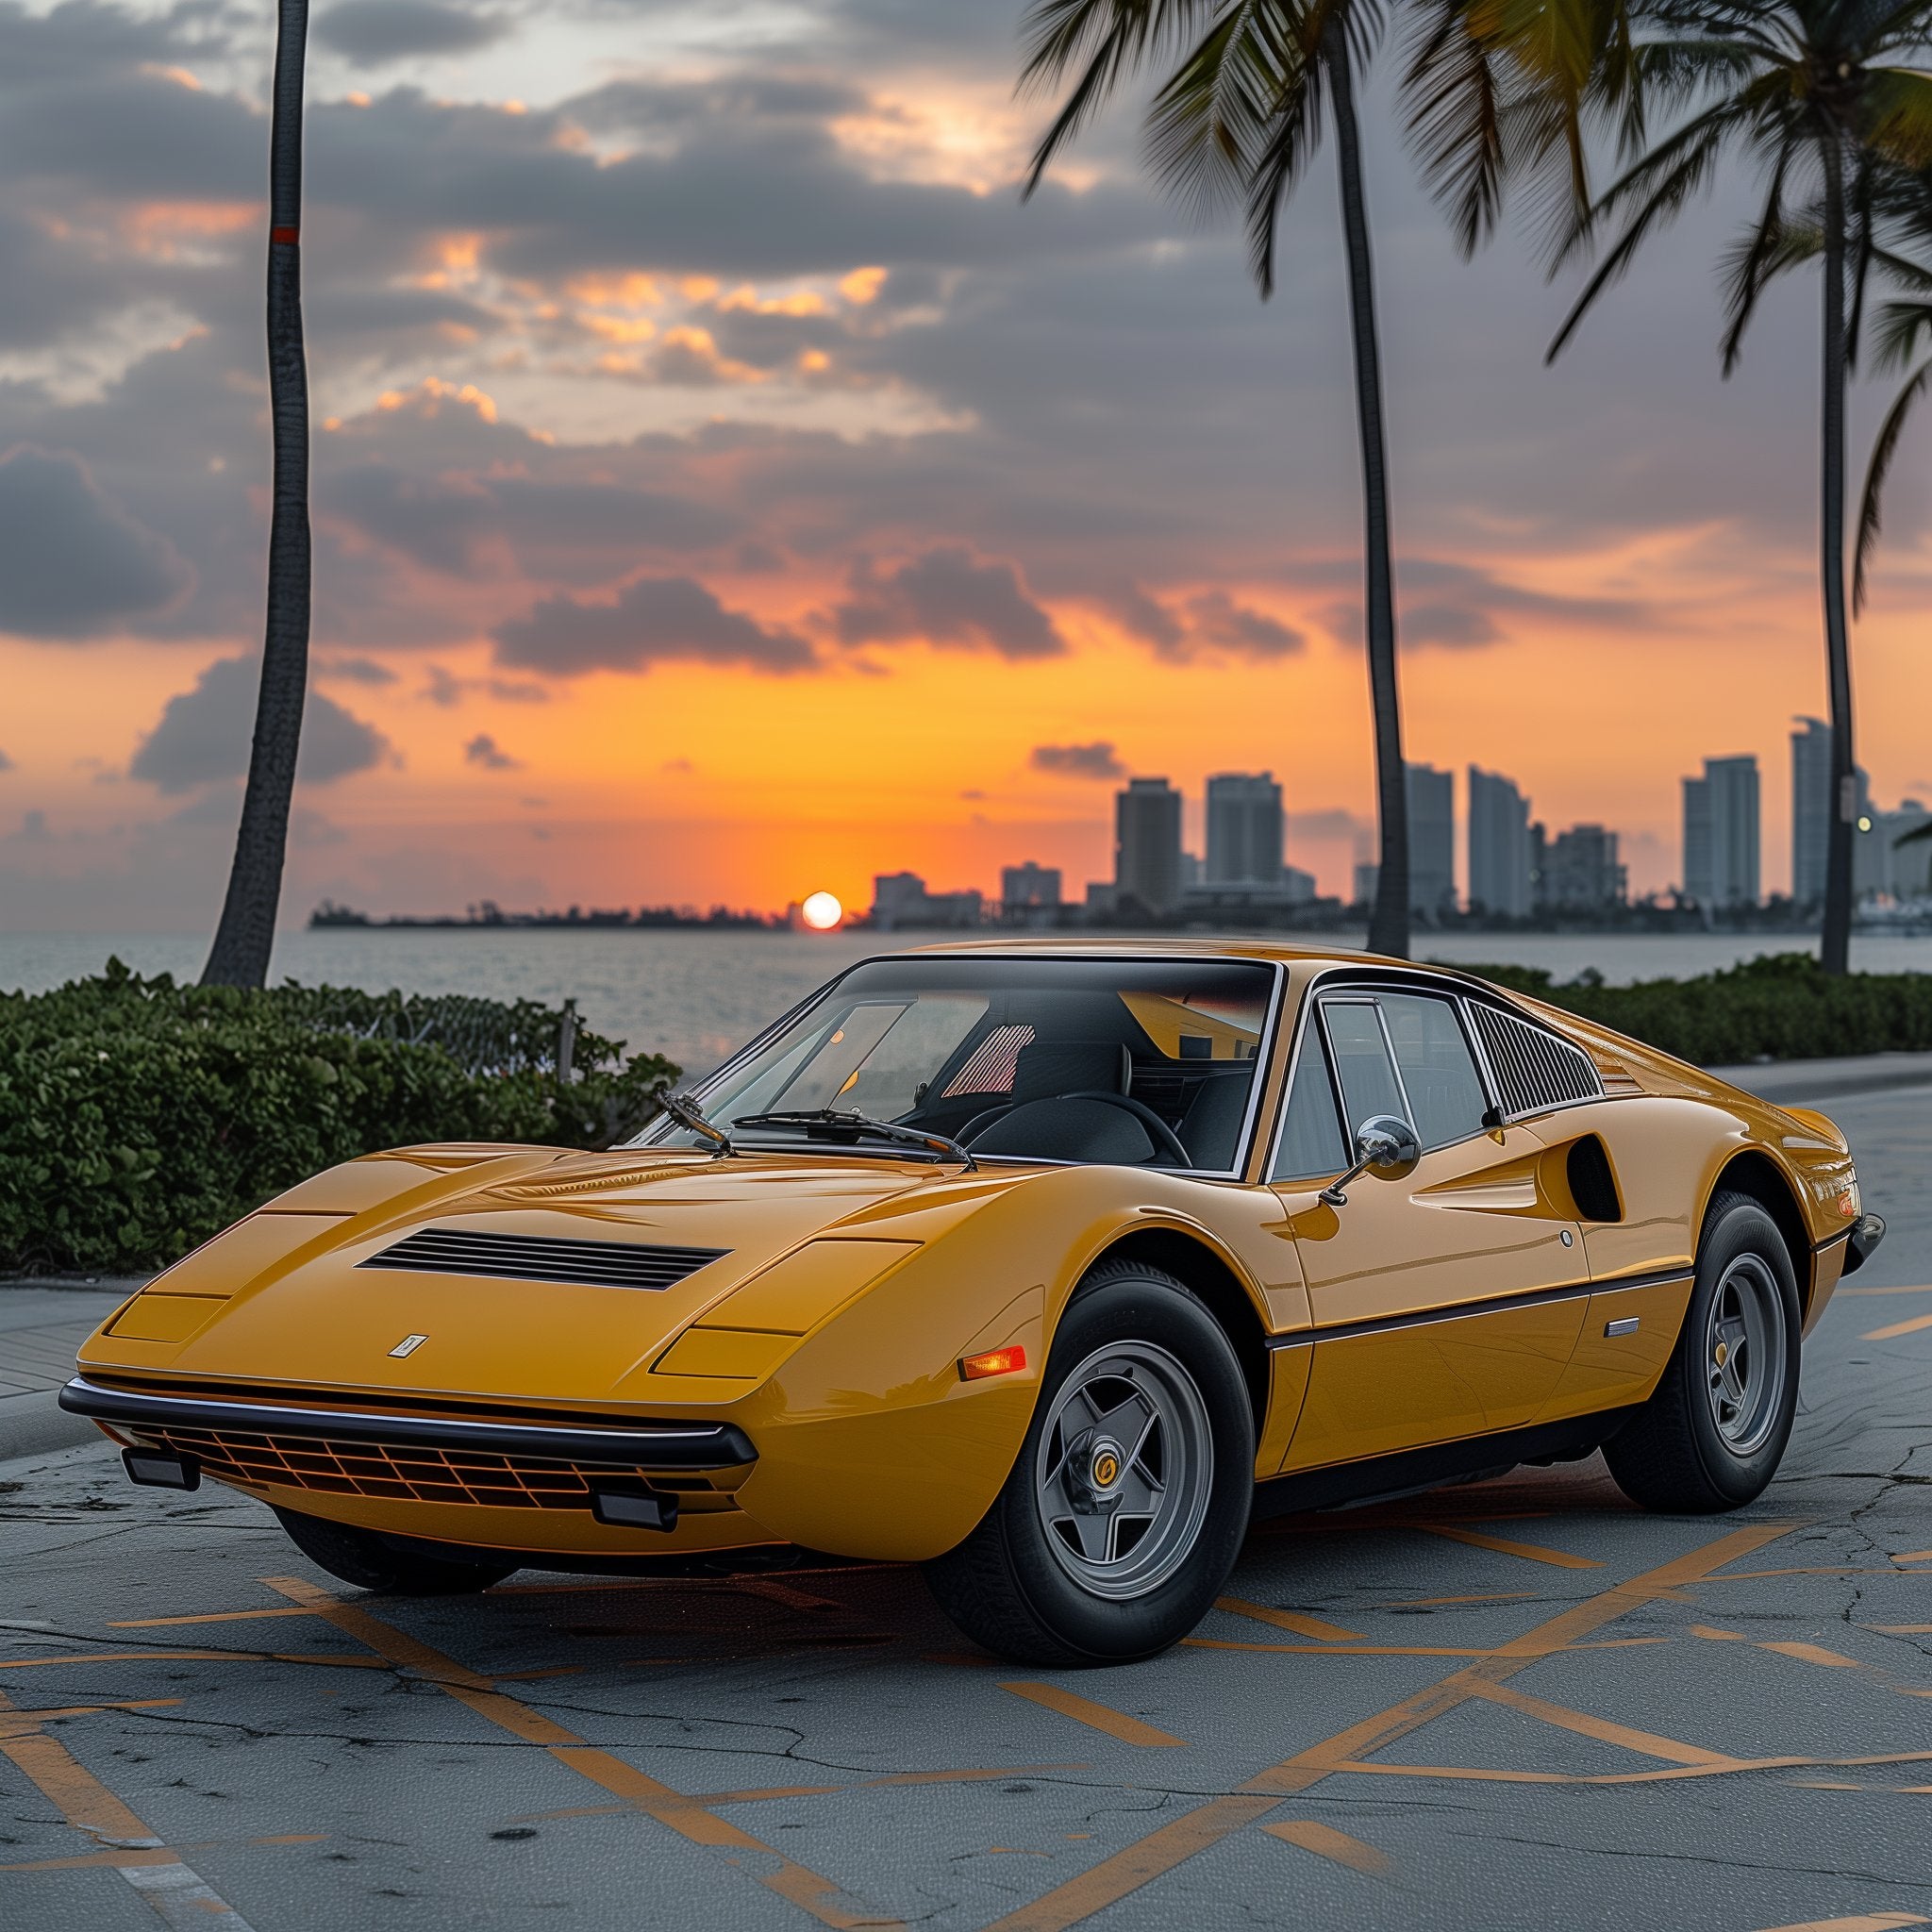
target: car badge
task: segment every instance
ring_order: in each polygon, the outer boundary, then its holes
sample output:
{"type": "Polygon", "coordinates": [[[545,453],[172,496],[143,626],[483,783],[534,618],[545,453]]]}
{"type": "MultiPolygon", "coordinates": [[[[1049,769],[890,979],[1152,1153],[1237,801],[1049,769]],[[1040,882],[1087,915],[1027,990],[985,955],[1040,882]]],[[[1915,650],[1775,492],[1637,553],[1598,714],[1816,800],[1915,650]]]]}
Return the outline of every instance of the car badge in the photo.
{"type": "Polygon", "coordinates": [[[407,1336],[393,1348],[388,1352],[391,1357],[398,1358],[408,1357],[429,1338],[423,1334],[411,1334],[407,1336]]]}

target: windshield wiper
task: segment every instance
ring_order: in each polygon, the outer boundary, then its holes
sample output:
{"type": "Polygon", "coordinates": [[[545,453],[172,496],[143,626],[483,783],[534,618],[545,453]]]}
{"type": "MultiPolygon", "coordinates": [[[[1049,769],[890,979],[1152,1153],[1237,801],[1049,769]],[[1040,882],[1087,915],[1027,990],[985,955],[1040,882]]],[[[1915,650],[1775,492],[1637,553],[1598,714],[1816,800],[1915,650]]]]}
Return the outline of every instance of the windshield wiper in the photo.
{"type": "Polygon", "coordinates": [[[947,1136],[861,1114],[827,1108],[771,1111],[737,1116],[730,1124],[736,1128],[792,1125],[837,1129],[855,1136],[867,1132],[906,1146],[919,1148],[959,1162],[969,1171],[976,1171],[977,1164],[967,1147],[947,1136]]]}
{"type": "Polygon", "coordinates": [[[735,1152],[732,1142],[724,1132],[707,1119],[697,1102],[686,1095],[673,1092],[661,1096],[661,1109],[680,1124],[714,1144],[714,1158],[728,1156],[735,1152]]]}

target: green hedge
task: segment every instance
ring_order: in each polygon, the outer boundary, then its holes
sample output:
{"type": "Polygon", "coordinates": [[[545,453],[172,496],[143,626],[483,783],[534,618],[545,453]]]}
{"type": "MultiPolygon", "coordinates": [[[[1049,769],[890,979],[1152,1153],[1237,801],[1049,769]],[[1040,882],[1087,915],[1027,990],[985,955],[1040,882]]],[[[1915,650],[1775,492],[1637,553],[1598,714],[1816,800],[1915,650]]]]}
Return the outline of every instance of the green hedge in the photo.
{"type": "Polygon", "coordinates": [[[1591,971],[1571,982],[1556,985],[1547,972],[1513,966],[1479,965],[1460,969],[1548,1002],[1697,1064],[1719,1065],[1779,1059],[1932,1050],[1932,974],[1826,975],[1807,954],[1767,956],[1698,977],[1610,986],[1591,971]]]}
{"type": "Polygon", "coordinates": [[[140,1273],[165,1264],[283,1189],[339,1161],[382,1147],[446,1140],[519,1141],[596,1148],[635,1133],[680,1070],[657,1055],[624,1056],[623,1043],[577,1031],[572,1082],[558,1081],[557,1057],[563,1014],[537,1004],[416,998],[290,985],[267,991],[176,986],[167,974],[145,980],[113,960],[105,974],[37,995],[0,994],[0,1272],[140,1273]]]}

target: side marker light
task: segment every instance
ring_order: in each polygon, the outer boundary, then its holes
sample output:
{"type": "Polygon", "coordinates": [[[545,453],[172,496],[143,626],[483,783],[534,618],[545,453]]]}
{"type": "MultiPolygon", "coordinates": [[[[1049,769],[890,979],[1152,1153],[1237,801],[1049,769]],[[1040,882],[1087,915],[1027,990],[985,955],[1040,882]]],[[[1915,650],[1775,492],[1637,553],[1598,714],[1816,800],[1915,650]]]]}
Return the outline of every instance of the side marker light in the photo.
{"type": "Polygon", "coordinates": [[[1024,1346],[1013,1345],[960,1358],[958,1365],[960,1379],[968,1381],[1003,1375],[1023,1371],[1027,1366],[1024,1346]]]}

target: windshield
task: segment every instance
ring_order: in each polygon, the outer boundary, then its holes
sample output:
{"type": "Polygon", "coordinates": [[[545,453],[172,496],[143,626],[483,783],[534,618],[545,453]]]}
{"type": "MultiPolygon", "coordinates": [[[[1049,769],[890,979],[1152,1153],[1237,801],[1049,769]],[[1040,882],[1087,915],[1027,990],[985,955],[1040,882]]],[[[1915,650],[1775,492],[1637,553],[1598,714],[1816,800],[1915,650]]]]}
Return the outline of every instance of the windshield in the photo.
{"type": "MultiPolygon", "coordinates": [[[[842,975],[755,1052],[728,1065],[695,1092],[707,1117],[743,1146],[799,1144],[811,1131],[804,1123],[735,1126],[747,1116],[836,1110],[946,1135],[980,1158],[1000,1157],[1228,1172],[1237,1164],[1274,984],[1274,968],[1241,961],[935,957],[870,961],[842,975]]],[[[641,1135],[640,1144],[697,1145],[701,1137],[666,1119],[641,1135]]],[[[866,1151],[891,1152],[891,1142],[867,1140],[866,1151]]]]}

